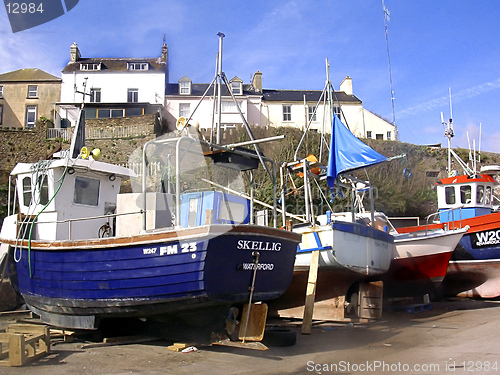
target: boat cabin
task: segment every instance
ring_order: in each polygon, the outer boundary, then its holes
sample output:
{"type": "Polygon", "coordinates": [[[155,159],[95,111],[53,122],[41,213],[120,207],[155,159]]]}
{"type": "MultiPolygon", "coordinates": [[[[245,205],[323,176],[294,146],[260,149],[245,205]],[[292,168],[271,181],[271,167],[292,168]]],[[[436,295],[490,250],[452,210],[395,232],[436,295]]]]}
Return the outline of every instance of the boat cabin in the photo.
{"type": "Polygon", "coordinates": [[[440,180],[436,183],[437,187],[438,205],[440,222],[447,222],[490,214],[492,212],[493,196],[494,187],[499,183],[491,176],[486,174],[481,174],[471,177],[464,175],[445,178],[440,180]]]}
{"type": "Polygon", "coordinates": [[[1,228],[10,228],[13,233],[2,233],[3,237],[7,238],[11,237],[38,240],[71,240],[89,238],[97,238],[103,235],[102,231],[107,232],[111,230],[111,219],[105,216],[115,213],[117,198],[122,178],[135,176],[134,172],[126,168],[92,160],[78,159],[72,159],[69,163],[65,158],[49,160],[33,164],[27,163],[18,163],[11,173],[11,178],[15,178],[17,201],[20,213],[8,216],[5,220],[11,224],[1,228]],[[31,225],[34,221],[38,225],[31,225]]]}

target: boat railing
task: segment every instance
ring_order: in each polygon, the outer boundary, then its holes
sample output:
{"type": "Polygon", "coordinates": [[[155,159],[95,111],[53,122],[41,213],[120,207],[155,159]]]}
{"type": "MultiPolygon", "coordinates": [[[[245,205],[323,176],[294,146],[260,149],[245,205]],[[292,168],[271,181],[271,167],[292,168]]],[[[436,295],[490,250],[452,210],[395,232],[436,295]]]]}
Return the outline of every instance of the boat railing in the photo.
{"type": "MultiPolygon", "coordinates": [[[[75,218],[60,220],[52,220],[34,223],[37,224],[63,224],[68,223],[68,240],[72,240],[72,224],[75,222],[87,221],[91,220],[108,219],[108,228],[112,229],[109,225],[109,219],[115,218],[119,216],[134,215],[139,214],[143,214],[143,210],[138,211],[122,213],[108,214],[103,215],[75,218]]],[[[99,228],[106,229],[106,223],[99,228]]],[[[99,232],[97,238],[102,237],[99,232]]]]}
{"type": "Polygon", "coordinates": [[[459,229],[463,228],[462,221],[462,211],[463,205],[461,205],[449,209],[436,212],[431,214],[426,217],[426,235],[427,233],[430,219],[442,214],[447,214],[448,219],[446,223],[443,223],[444,227],[445,230],[452,229],[452,230],[459,229]],[[459,217],[459,225],[457,228],[456,223],[455,216],[454,212],[458,209],[459,217]],[[450,227],[451,224],[451,229],[450,227]]]}

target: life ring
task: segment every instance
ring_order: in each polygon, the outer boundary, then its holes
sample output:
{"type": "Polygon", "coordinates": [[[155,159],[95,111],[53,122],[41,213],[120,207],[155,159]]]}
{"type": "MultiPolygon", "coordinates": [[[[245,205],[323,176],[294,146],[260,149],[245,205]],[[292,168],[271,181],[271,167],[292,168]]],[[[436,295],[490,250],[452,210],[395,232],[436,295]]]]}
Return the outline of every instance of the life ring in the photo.
{"type": "Polygon", "coordinates": [[[408,178],[412,176],[412,173],[410,169],[409,168],[405,168],[403,171],[403,176],[406,178],[408,178]]]}

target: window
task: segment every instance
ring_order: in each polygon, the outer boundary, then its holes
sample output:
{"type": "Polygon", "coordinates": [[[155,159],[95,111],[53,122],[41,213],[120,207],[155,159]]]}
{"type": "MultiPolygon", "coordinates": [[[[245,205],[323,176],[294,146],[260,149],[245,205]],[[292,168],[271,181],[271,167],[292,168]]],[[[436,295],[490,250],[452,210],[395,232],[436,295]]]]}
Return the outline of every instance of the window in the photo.
{"type": "Polygon", "coordinates": [[[143,70],[141,71],[148,70],[149,66],[149,64],[144,62],[132,63],[129,62],[127,65],[127,69],[132,71],[139,70],[143,70]]]}
{"type": "Polygon", "coordinates": [[[126,108],[125,112],[127,117],[132,116],[138,116],[143,115],[143,108],[126,108]]]}
{"type": "Polygon", "coordinates": [[[367,131],[366,133],[366,137],[367,139],[371,139],[372,137],[372,131],[367,131]]]}
{"type": "Polygon", "coordinates": [[[392,138],[392,133],[393,132],[389,131],[387,133],[387,140],[391,140],[392,138]]]}
{"type": "Polygon", "coordinates": [[[3,116],[3,105],[0,105],[0,125],[2,125],[3,121],[2,122],[3,116]]]}
{"type": "Polygon", "coordinates": [[[338,118],[341,119],[341,108],[338,106],[334,106],[333,108],[335,116],[336,114],[338,118]]]}
{"type": "Polygon", "coordinates": [[[283,121],[291,121],[291,105],[283,105],[283,121]]]}
{"type": "Polygon", "coordinates": [[[35,126],[36,117],[37,107],[35,106],[27,106],[26,109],[26,120],[25,125],[27,128],[31,128],[35,126]]]}
{"type": "Polygon", "coordinates": [[[127,100],[129,102],[138,102],[138,89],[128,89],[128,93],[127,100]]]}
{"type": "Polygon", "coordinates": [[[96,179],[89,178],[83,177],[75,177],[74,192],[74,197],[73,202],[77,204],[87,205],[92,206],[98,206],[99,200],[99,193],[100,181],[96,179]]]}
{"type": "Polygon", "coordinates": [[[46,174],[44,174],[39,176],[37,185],[36,186],[36,190],[34,190],[38,192],[38,203],[42,205],[46,205],[49,201],[48,196],[48,178],[46,174]]]}
{"type": "Polygon", "coordinates": [[[308,121],[312,122],[316,121],[316,117],[315,108],[316,107],[308,106],[308,121]]]}
{"type": "Polygon", "coordinates": [[[3,98],[3,86],[0,86],[0,98],[3,98]]]}
{"type": "Polygon", "coordinates": [[[184,117],[187,119],[190,115],[190,104],[188,103],[180,103],[179,106],[179,117],[184,117]]]}
{"type": "Polygon", "coordinates": [[[241,82],[237,81],[233,81],[235,82],[231,82],[231,90],[234,95],[241,95],[242,93],[242,86],[241,82]]]}
{"type": "Polygon", "coordinates": [[[460,186],[460,199],[462,204],[470,204],[471,202],[471,187],[470,185],[460,186]]]}
{"type": "Polygon", "coordinates": [[[181,81],[180,80],[179,85],[180,94],[187,95],[191,94],[191,82],[189,81],[181,81]]]}
{"type": "Polygon", "coordinates": [[[445,190],[445,198],[446,204],[450,205],[455,204],[455,189],[452,185],[451,187],[446,187],[445,190]]]}
{"type": "Polygon", "coordinates": [[[101,102],[101,89],[99,88],[92,88],[90,91],[90,102],[97,103],[101,102]]]}
{"type": "MultiPolygon", "coordinates": [[[[113,118],[124,117],[124,109],[98,109],[97,112],[96,117],[92,117],[95,118],[113,118]]],[[[92,115],[92,112],[89,113],[92,115]]]]}
{"type": "Polygon", "coordinates": [[[376,139],[379,140],[383,140],[383,134],[376,134],[376,139]]]}
{"type": "Polygon", "coordinates": [[[80,70],[84,71],[88,71],[101,70],[101,64],[99,63],[81,63],[80,66],[80,70]]]}
{"type": "Polygon", "coordinates": [[[35,85],[29,85],[28,88],[28,93],[27,97],[30,98],[37,98],[38,96],[38,87],[35,85]]]}
{"type": "Polygon", "coordinates": [[[31,178],[29,177],[24,177],[22,181],[23,206],[29,207],[31,200],[32,195],[31,192],[31,178]]]}
{"type": "Polygon", "coordinates": [[[490,205],[492,201],[492,188],[490,186],[486,186],[485,200],[484,203],[486,205],[490,205]]]}
{"type": "Polygon", "coordinates": [[[485,199],[484,192],[484,186],[480,185],[477,186],[476,195],[476,200],[477,204],[484,204],[484,197],[485,199]]]}

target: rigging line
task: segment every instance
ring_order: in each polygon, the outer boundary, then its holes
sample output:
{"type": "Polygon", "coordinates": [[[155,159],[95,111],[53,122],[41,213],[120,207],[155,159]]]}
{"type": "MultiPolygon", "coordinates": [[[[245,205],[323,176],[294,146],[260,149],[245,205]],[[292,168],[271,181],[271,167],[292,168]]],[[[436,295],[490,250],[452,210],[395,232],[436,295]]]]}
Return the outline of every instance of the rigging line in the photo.
{"type": "Polygon", "coordinates": [[[389,75],[391,95],[391,99],[393,119],[393,124],[395,128],[395,135],[396,141],[398,138],[398,132],[396,124],[395,111],[395,94],[393,88],[392,71],[390,57],[389,41],[388,36],[388,32],[387,21],[390,21],[390,12],[385,6],[384,0],[382,0],[383,9],[384,15],[384,20],[385,32],[386,44],[388,63],[389,75]]]}

